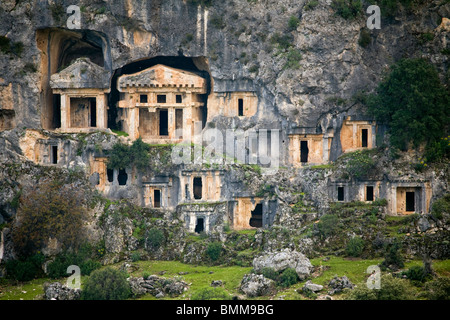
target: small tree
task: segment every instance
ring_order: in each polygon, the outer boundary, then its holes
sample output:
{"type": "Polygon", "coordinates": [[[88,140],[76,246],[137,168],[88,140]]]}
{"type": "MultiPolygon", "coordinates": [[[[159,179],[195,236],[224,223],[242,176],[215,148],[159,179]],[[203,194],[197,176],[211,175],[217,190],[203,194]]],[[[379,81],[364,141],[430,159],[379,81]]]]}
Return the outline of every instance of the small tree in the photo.
{"type": "Polygon", "coordinates": [[[14,246],[16,251],[20,256],[25,257],[33,255],[47,245],[48,240],[52,238],[57,240],[62,246],[62,250],[73,249],[77,249],[81,244],[83,240],[84,230],[84,224],[87,219],[86,198],[80,188],[74,188],[71,184],[66,184],[61,180],[47,180],[30,187],[25,188],[20,199],[20,204],[16,219],[14,223],[12,233],[14,246]]]}
{"type": "Polygon", "coordinates": [[[108,267],[107,268],[94,271],[89,278],[88,278],[82,291],[82,300],[124,300],[131,296],[131,289],[124,272],[108,267]]]}
{"type": "Polygon", "coordinates": [[[429,144],[439,140],[445,133],[445,127],[449,122],[449,116],[450,94],[441,82],[436,68],[424,59],[403,59],[392,66],[389,74],[379,85],[375,94],[370,96],[367,102],[370,113],[380,122],[387,124],[389,128],[391,145],[402,150],[406,150],[411,142],[414,148],[424,143],[429,144]]]}
{"type": "Polygon", "coordinates": [[[213,261],[217,261],[219,258],[221,254],[222,250],[222,245],[221,243],[216,241],[217,242],[213,242],[209,243],[206,252],[207,256],[213,261]]]}

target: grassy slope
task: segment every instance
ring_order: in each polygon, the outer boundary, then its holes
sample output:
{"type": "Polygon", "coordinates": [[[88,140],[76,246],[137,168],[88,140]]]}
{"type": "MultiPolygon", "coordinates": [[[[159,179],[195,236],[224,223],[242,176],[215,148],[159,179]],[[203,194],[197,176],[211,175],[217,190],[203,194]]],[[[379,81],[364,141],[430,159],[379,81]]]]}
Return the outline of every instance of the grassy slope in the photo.
{"type": "MultiPolygon", "coordinates": [[[[243,295],[239,291],[239,285],[243,276],[251,271],[252,267],[243,267],[233,266],[229,267],[215,266],[194,266],[175,261],[141,261],[131,264],[139,268],[130,274],[131,276],[140,277],[145,273],[158,275],[169,278],[180,277],[190,285],[189,289],[185,294],[172,299],[183,300],[187,300],[195,292],[203,288],[208,287],[213,280],[222,280],[224,289],[229,293],[233,295],[243,295]],[[189,274],[179,274],[187,271],[189,274]],[[163,275],[159,274],[164,271],[163,275]]],[[[323,257],[317,258],[310,260],[315,267],[323,266],[324,271],[316,277],[311,280],[315,283],[325,285],[335,276],[342,276],[346,275],[354,284],[364,283],[366,278],[366,271],[368,266],[380,263],[383,259],[373,259],[369,260],[359,259],[350,259],[332,256],[325,262],[323,257]]],[[[38,279],[23,284],[15,285],[4,282],[0,286],[0,300],[28,300],[39,299],[43,292],[42,286],[45,281],[58,281],[47,279],[38,279]]],[[[301,300],[306,298],[295,290],[302,288],[306,280],[285,289],[279,288],[278,293],[274,296],[259,297],[258,299],[279,299],[277,298],[301,300]]],[[[450,260],[433,261],[433,268],[439,276],[450,277],[450,260]]],[[[406,263],[405,268],[422,264],[421,260],[413,260],[406,263]]],[[[150,295],[146,295],[138,298],[144,300],[152,300],[157,299],[150,295]]],[[[320,294],[326,294],[326,287],[320,294]]],[[[65,283],[65,279],[59,279],[60,282],[65,283]]],[[[121,263],[114,266],[119,267],[121,263]]],[[[334,298],[339,299],[338,295],[334,298]]]]}

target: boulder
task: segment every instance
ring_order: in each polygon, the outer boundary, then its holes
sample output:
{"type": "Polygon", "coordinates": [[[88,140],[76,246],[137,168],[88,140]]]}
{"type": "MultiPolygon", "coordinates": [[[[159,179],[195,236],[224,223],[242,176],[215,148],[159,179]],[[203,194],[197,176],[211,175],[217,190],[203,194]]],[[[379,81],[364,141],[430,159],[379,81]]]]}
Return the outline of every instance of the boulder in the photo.
{"type": "Polygon", "coordinates": [[[349,279],[345,276],[341,277],[335,277],[331,279],[328,285],[329,289],[328,294],[332,295],[338,293],[342,292],[345,288],[353,289],[354,286],[349,279]]]}
{"type": "Polygon", "coordinates": [[[315,293],[320,291],[324,288],[323,287],[322,285],[315,284],[310,281],[310,280],[306,282],[303,288],[303,290],[309,290],[315,293]]]}
{"type": "Polygon", "coordinates": [[[265,278],[263,275],[261,275],[250,273],[252,274],[245,274],[241,282],[240,290],[248,296],[246,297],[255,297],[269,295],[275,291],[275,284],[273,280],[265,278]]]}
{"type": "Polygon", "coordinates": [[[47,300],[79,300],[81,296],[81,290],[79,289],[73,289],[61,284],[62,283],[56,282],[54,283],[45,283],[43,287],[44,287],[44,298],[47,300]]]}
{"type": "Polygon", "coordinates": [[[261,272],[265,268],[271,268],[276,271],[280,272],[288,268],[292,268],[295,269],[300,280],[304,280],[310,275],[313,270],[313,266],[307,257],[301,253],[294,250],[285,249],[280,251],[275,252],[271,252],[255,258],[253,261],[253,267],[256,273],[261,272]]]}
{"type": "Polygon", "coordinates": [[[168,295],[172,297],[181,295],[185,291],[188,289],[188,285],[185,282],[178,279],[171,279],[160,277],[155,275],[151,275],[145,279],[142,277],[132,277],[128,279],[133,295],[140,296],[149,293],[156,297],[162,297],[168,295]]]}
{"type": "Polygon", "coordinates": [[[212,287],[219,287],[223,285],[223,282],[220,280],[213,280],[210,285],[212,287]]]}

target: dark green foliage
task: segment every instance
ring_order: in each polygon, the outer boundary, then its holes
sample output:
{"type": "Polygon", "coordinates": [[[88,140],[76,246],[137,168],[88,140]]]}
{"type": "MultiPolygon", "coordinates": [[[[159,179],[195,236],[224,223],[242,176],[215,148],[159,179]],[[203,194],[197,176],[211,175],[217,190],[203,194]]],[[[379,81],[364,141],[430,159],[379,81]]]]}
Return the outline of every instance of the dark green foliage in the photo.
{"type": "Polygon", "coordinates": [[[13,279],[19,281],[29,281],[36,278],[43,276],[43,272],[42,265],[44,262],[45,258],[42,254],[38,253],[25,259],[17,260],[10,260],[5,263],[6,273],[8,278],[13,279]]]}
{"type": "Polygon", "coordinates": [[[10,44],[11,43],[10,39],[5,36],[0,36],[0,51],[4,53],[9,53],[11,49],[10,44]]]}
{"type": "Polygon", "coordinates": [[[338,218],[336,215],[332,214],[324,214],[320,219],[319,223],[317,223],[317,227],[319,231],[321,237],[327,237],[335,234],[338,227],[338,218]]]}
{"type": "Polygon", "coordinates": [[[278,281],[279,273],[272,268],[266,267],[265,267],[261,269],[260,274],[264,276],[266,278],[276,281],[278,281]]]}
{"type": "Polygon", "coordinates": [[[436,199],[432,205],[431,215],[436,218],[438,219],[442,219],[443,217],[443,213],[445,213],[450,214],[450,193],[448,193],[441,198],[437,200],[436,199]]]}
{"type": "Polygon", "coordinates": [[[300,20],[299,18],[295,16],[291,16],[288,21],[288,30],[291,31],[295,31],[298,26],[300,22],[300,20]]]}
{"type": "Polygon", "coordinates": [[[279,282],[280,286],[284,287],[288,287],[297,283],[299,280],[297,273],[294,268],[287,268],[280,274],[279,278],[279,282]]]}
{"type": "Polygon", "coordinates": [[[371,172],[375,167],[376,163],[371,156],[371,150],[357,150],[357,151],[350,153],[346,155],[347,160],[345,168],[349,175],[355,178],[361,178],[365,176],[371,172]]]}
{"type": "Polygon", "coordinates": [[[287,60],[284,66],[284,69],[299,69],[300,67],[300,63],[298,62],[302,59],[302,55],[300,51],[300,50],[290,47],[292,48],[289,48],[286,56],[287,60]]]}
{"type": "Polygon", "coordinates": [[[424,268],[425,267],[420,266],[414,266],[402,273],[410,280],[422,282],[426,281],[427,275],[424,268]]]}
{"type": "Polygon", "coordinates": [[[370,32],[366,29],[368,28],[362,28],[360,31],[360,36],[358,42],[361,47],[365,48],[371,43],[371,39],[370,32]]]}
{"type": "Polygon", "coordinates": [[[403,59],[391,67],[390,73],[379,85],[375,94],[368,97],[368,108],[370,113],[375,116],[376,120],[389,126],[390,140],[393,147],[406,150],[411,142],[415,148],[424,143],[430,144],[439,140],[445,135],[445,127],[449,122],[449,113],[450,97],[449,93],[440,81],[436,68],[423,59],[403,59]]]}
{"type": "Polygon", "coordinates": [[[206,251],[206,255],[213,261],[217,261],[219,258],[221,254],[222,250],[222,244],[219,242],[215,241],[208,244],[206,251]]]}
{"type": "Polygon", "coordinates": [[[88,244],[84,244],[78,252],[67,252],[57,255],[54,260],[48,264],[47,269],[47,273],[49,277],[54,279],[66,277],[68,276],[67,269],[70,265],[75,265],[79,266],[82,275],[90,275],[92,271],[101,268],[101,263],[92,259],[94,257],[95,251],[94,253],[95,248],[88,244]]]}
{"type": "Polygon", "coordinates": [[[319,4],[318,0],[312,0],[308,1],[305,5],[303,9],[307,11],[309,10],[313,10],[316,6],[317,8],[318,2],[319,4]]]}
{"type": "Polygon", "coordinates": [[[362,13],[362,4],[361,0],[333,0],[331,4],[331,7],[335,10],[336,14],[347,20],[355,19],[358,16],[362,13]]]}
{"type": "Polygon", "coordinates": [[[397,240],[396,240],[392,242],[394,243],[387,244],[385,250],[384,260],[381,264],[381,268],[383,269],[390,268],[394,270],[396,270],[404,267],[404,260],[401,254],[401,243],[397,240]]]}
{"type": "Polygon", "coordinates": [[[425,152],[425,156],[426,160],[430,162],[447,161],[450,159],[450,136],[449,136],[442,138],[437,141],[433,141],[428,144],[425,152]]]}
{"type": "Polygon", "coordinates": [[[348,256],[354,257],[358,257],[361,256],[363,250],[365,245],[364,240],[359,237],[353,237],[348,243],[346,248],[346,252],[348,256]]]}
{"type": "Polygon", "coordinates": [[[148,247],[154,250],[156,250],[164,243],[165,239],[164,233],[159,229],[155,228],[153,228],[147,231],[147,243],[148,247]]]}
{"type": "Polygon", "coordinates": [[[0,52],[7,54],[14,54],[17,56],[21,57],[22,54],[24,50],[24,44],[21,42],[11,42],[11,40],[5,36],[0,36],[0,52]]]}
{"type": "Polygon", "coordinates": [[[94,271],[88,279],[87,279],[83,289],[81,298],[84,300],[124,300],[130,297],[131,291],[130,286],[126,278],[125,273],[110,267],[94,271]]]}
{"type": "Polygon", "coordinates": [[[216,28],[217,29],[222,29],[226,27],[225,23],[223,19],[223,16],[221,15],[215,14],[217,15],[213,15],[210,20],[210,24],[216,28]]]}
{"type": "Polygon", "coordinates": [[[410,300],[414,298],[414,290],[408,280],[393,277],[391,274],[388,274],[381,276],[381,285],[380,289],[369,289],[364,282],[363,284],[357,285],[355,289],[351,290],[348,296],[348,299],[353,300],[410,300]]]}
{"type": "Polygon", "coordinates": [[[218,288],[206,287],[199,290],[192,294],[191,299],[192,300],[230,300],[231,296],[222,288],[218,288]]]}
{"type": "Polygon", "coordinates": [[[75,250],[80,246],[85,231],[84,224],[87,218],[86,200],[86,196],[81,188],[75,189],[64,180],[58,178],[54,180],[43,181],[30,187],[24,188],[20,199],[20,204],[17,215],[19,219],[15,219],[12,231],[12,238],[16,252],[22,257],[26,257],[34,254],[46,246],[49,238],[53,238],[57,240],[64,250],[74,249],[75,250]]]}
{"type": "Polygon", "coordinates": [[[108,166],[108,167],[113,168],[120,168],[124,169],[130,165],[131,161],[129,158],[129,148],[126,144],[116,143],[113,147],[112,151],[109,153],[108,166]]]}
{"type": "Polygon", "coordinates": [[[291,47],[291,43],[293,39],[292,35],[290,34],[281,35],[280,33],[276,33],[270,38],[270,42],[275,45],[276,45],[281,49],[287,50],[288,49],[291,47]]]}
{"type": "Polygon", "coordinates": [[[424,288],[425,296],[430,300],[450,300],[450,278],[446,277],[442,277],[431,281],[425,284],[424,288]]]}
{"type": "Polygon", "coordinates": [[[123,169],[127,168],[131,166],[136,166],[136,169],[143,170],[149,165],[150,157],[149,153],[150,147],[149,145],[143,142],[141,138],[136,139],[131,146],[119,143],[115,144],[109,154],[108,167],[111,168],[123,169]]]}

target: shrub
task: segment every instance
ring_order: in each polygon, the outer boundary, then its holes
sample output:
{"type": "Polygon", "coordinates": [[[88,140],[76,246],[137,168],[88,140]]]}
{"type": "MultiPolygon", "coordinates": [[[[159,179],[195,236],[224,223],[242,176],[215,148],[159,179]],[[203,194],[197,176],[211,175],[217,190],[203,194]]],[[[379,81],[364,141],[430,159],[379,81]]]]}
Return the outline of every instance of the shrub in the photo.
{"type": "Polygon", "coordinates": [[[86,281],[83,289],[81,298],[84,300],[122,300],[126,299],[130,296],[131,292],[130,286],[126,278],[125,273],[110,267],[94,271],[86,281]]]}
{"type": "Polygon", "coordinates": [[[338,227],[338,218],[336,215],[332,214],[326,214],[321,217],[319,222],[317,225],[319,232],[321,236],[326,237],[333,235],[336,231],[338,227]]]}
{"type": "Polygon", "coordinates": [[[347,20],[351,20],[355,18],[362,13],[362,4],[361,0],[333,0],[331,4],[331,7],[335,10],[336,14],[347,20]]]}
{"type": "Polygon", "coordinates": [[[391,67],[390,72],[378,86],[376,92],[368,97],[367,102],[369,113],[375,117],[377,121],[388,125],[391,145],[401,150],[405,150],[411,145],[416,148],[425,143],[428,147],[445,135],[445,127],[449,122],[448,104],[450,106],[450,94],[441,82],[436,68],[426,60],[420,59],[402,59],[391,67]]]}
{"type": "Polygon", "coordinates": [[[231,296],[225,291],[225,289],[217,287],[218,288],[206,287],[205,287],[193,293],[191,297],[192,300],[230,300],[231,296]]]}
{"type": "Polygon", "coordinates": [[[84,224],[87,219],[86,198],[80,188],[75,188],[61,180],[56,179],[41,182],[33,186],[24,188],[20,199],[20,203],[17,215],[12,230],[12,235],[15,251],[22,257],[26,257],[34,254],[47,245],[48,239],[52,238],[57,240],[62,246],[63,250],[79,248],[85,231],[84,224]]]}
{"type": "Polygon", "coordinates": [[[443,215],[443,213],[446,213],[450,214],[450,193],[448,193],[441,198],[435,201],[432,206],[431,215],[436,218],[438,219],[442,219],[443,215]]]}
{"type": "Polygon", "coordinates": [[[209,243],[207,248],[206,251],[207,256],[213,261],[217,261],[219,258],[221,254],[222,250],[222,245],[221,243],[216,241],[217,242],[213,242],[209,243]]]}
{"type": "Polygon", "coordinates": [[[291,31],[296,30],[300,22],[300,20],[299,18],[295,16],[291,16],[288,21],[288,30],[291,31]]]}
{"type": "Polygon", "coordinates": [[[381,263],[381,267],[384,269],[388,268],[397,269],[403,268],[404,264],[404,260],[400,253],[401,245],[396,239],[393,243],[389,244],[386,245],[384,259],[385,260],[381,263]]]}
{"type": "Polygon", "coordinates": [[[67,268],[71,265],[76,265],[80,267],[80,271],[82,275],[90,275],[92,271],[101,268],[101,263],[93,260],[88,257],[86,253],[81,252],[79,253],[64,253],[57,256],[55,258],[52,262],[48,264],[47,269],[47,273],[49,277],[55,279],[64,277],[68,277],[67,268]]]}
{"type": "Polygon", "coordinates": [[[311,0],[307,2],[304,7],[304,10],[308,11],[309,10],[313,10],[316,6],[317,8],[318,2],[319,4],[318,0],[311,0]]]}
{"type": "Polygon", "coordinates": [[[410,280],[416,281],[423,282],[426,280],[426,275],[424,267],[420,266],[414,266],[403,272],[404,275],[410,280]]]}
{"type": "Polygon", "coordinates": [[[446,277],[442,277],[431,281],[425,284],[424,289],[426,298],[430,299],[431,300],[450,300],[450,278],[446,277]]]}
{"type": "Polygon", "coordinates": [[[147,235],[147,246],[154,250],[158,249],[163,243],[164,243],[165,239],[164,233],[159,229],[155,228],[151,228],[153,229],[148,230],[147,235]]]}
{"type": "Polygon", "coordinates": [[[374,161],[370,155],[370,150],[359,150],[354,152],[347,155],[349,158],[346,164],[345,169],[348,174],[356,178],[361,178],[365,176],[370,173],[370,171],[374,169],[376,165],[375,161],[374,161]]]}
{"type": "Polygon", "coordinates": [[[42,265],[45,259],[43,255],[38,253],[23,260],[10,260],[5,263],[6,272],[8,278],[13,279],[19,281],[29,281],[33,279],[37,278],[43,275],[42,265]]]}
{"type": "Polygon", "coordinates": [[[272,268],[268,267],[265,267],[261,269],[260,274],[261,274],[266,278],[276,281],[278,281],[279,273],[272,268]]]}
{"type": "Polygon", "coordinates": [[[362,28],[360,32],[360,36],[358,42],[361,47],[365,48],[369,45],[371,41],[370,32],[365,29],[367,28],[362,28]]]}
{"type": "Polygon", "coordinates": [[[120,143],[115,144],[112,149],[109,153],[108,166],[109,168],[124,169],[133,165],[140,170],[144,170],[148,166],[150,159],[149,151],[151,146],[143,142],[141,138],[136,139],[131,146],[120,143]]]}
{"type": "Polygon", "coordinates": [[[82,275],[86,275],[88,276],[94,271],[100,268],[102,265],[100,262],[90,259],[83,261],[80,266],[80,270],[82,275]]]}
{"type": "Polygon", "coordinates": [[[369,289],[364,283],[357,285],[355,289],[351,290],[347,297],[350,300],[410,300],[414,298],[414,289],[408,281],[406,280],[394,277],[390,274],[381,276],[381,284],[380,289],[369,289]]]}
{"type": "Polygon", "coordinates": [[[286,62],[284,66],[284,69],[298,69],[300,68],[300,64],[299,62],[302,58],[302,56],[301,51],[295,48],[289,48],[287,53],[286,56],[287,61],[286,62]]]}
{"type": "Polygon", "coordinates": [[[298,282],[299,279],[296,271],[292,268],[287,268],[280,274],[279,278],[279,282],[280,286],[284,287],[288,287],[298,282]]]}
{"type": "Polygon", "coordinates": [[[355,257],[360,257],[364,248],[364,240],[359,237],[353,237],[348,243],[346,248],[346,252],[348,256],[355,257]]]}

